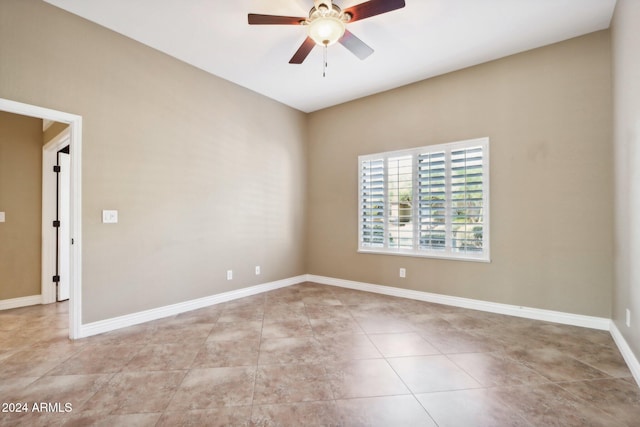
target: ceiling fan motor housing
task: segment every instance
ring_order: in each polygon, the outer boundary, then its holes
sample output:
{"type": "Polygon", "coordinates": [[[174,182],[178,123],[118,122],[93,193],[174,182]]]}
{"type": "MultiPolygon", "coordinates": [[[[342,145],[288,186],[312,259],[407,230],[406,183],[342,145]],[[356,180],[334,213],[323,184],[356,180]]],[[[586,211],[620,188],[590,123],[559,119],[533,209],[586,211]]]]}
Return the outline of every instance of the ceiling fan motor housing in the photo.
{"type": "Polygon", "coordinates": [[[329,10],[332,9],[332,1],[330,0],[314,0],[314,3],[315,9],[321,9],[325,8],[329,10]]]}

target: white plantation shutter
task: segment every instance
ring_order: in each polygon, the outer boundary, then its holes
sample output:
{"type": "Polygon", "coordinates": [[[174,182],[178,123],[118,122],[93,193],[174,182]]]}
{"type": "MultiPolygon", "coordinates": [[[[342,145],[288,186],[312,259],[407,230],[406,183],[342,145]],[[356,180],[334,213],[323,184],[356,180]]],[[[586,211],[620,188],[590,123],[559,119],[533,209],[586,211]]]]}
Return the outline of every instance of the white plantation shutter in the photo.
{"type": "Polygon", "coordinates": [[[359,191],[359,224],[360,230],[359,251],[366,252],[489,261],[489,231],[488,138],[472,140],[359,157],[360,186],[359,191]]]}
{"type": "Polygon", "coordinates": [[[387,189],[388,223],[387,227],[388,233],[388,246],[392,248],[409,249],[413,249],[413,230],[411,222],[413,217],[412,201],[413,185],[413,156],[405,156],[395,157],[387,159],[387,189]]]}
{"type": "Polygon", "coordinates": [[[419,228],[419,248],[437,250],[441,251],[445,249],[446,219],[446,174],[445,151],[419,154],[417,169],[418,178],[419,228]]]}
{"type": "Polygon", "coordinates": [[[475,252],[482,251],[483,243],[483,206],[484,202],[483,189],[483,151],[482,146],[453,150],[451,154],[451,205],[450,219],[452,226],[452,250],[460,252],[475,252]]]}
{"type": "Polygon", "coordinates": [[[384,159],[363,160],[360,165],[360,245],[366,247],[382,247],[384,244],[385,226],[385,186],[384,159]]]}

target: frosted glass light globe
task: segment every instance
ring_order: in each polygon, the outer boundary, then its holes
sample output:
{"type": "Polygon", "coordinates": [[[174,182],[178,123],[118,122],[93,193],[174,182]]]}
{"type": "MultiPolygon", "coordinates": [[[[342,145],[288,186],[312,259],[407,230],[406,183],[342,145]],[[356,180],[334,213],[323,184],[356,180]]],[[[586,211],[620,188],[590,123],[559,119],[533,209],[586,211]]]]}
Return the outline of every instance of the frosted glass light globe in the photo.
{"type": "Polygon", "coordinates": [[[330,16],[322,17],[313,20],[308,27],[308,36],[312,39],[319,45],[324,46],[329,46],[337,42],[344,34],[345,30],[345,23],[338,18],[330,16]]]}

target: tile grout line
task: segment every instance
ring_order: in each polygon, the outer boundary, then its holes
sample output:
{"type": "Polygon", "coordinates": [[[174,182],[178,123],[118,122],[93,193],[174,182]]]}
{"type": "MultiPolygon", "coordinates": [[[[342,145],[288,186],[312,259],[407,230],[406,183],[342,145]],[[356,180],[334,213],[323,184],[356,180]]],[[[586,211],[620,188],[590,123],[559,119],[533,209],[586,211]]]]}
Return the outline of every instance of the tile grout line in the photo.
{"type": "MultiPolygon", "coordinates": [[[[332,401],[337,414],[337,399],[335,391],[333,387],[329,378],[329,372],[327,368],[327,364],[330,363],[328,359],[328,354],[327,356],[322,358],[322,368],[324,372],[327,383],[331,392],[332,397],[332,401]]],[[[309,314],[307,310],[307,305],[303,300],[303,304],[307,318],[307,320],[312,330],[313,335],[315,340],[318,342],[318,346],[320,346],[320,341],[314,329],[310,319],[309,314]]],[[[335,297],[335,293],[331,289],[330,291],[331,295],[335,297]]],[[[322,345],[321,351],[324,353],[325,348],[322,345]]]]}
{"type": "Polygon", "coordinates": [[[263,305],[260,333],[258,344],[258,352],[257,357],[255,363],[254,376],[251,397],[250,413],[248,422],[250,423],[254,416],[255,398],[255,390],[257,382],[258,372],[260,364],[260,357],[262,350],[262,339],[264,327],[264,322],[266,310],[266,292],[263,297],[262,305],[263,305]]]}
{"type": "MultiPolygon", "coordinates": [[[[408,385],[391,364],[388,359],[380,349],[373,341],[370,336],[370,334],[363,329],[365,335],[371,344],[375,347],[387,364],[397,377],[403,384],[409,392],[413,398],[424,411],[426,414],[433,422],[436,426],[440,426],[437,422],[429,412],[419,400],[414,392],[408,385]]],[[[349,311],[355,319],[355,318],[351,312],[351,309],[349,311]]],[[[405,313],[407,311],[403,310],[405,313]]],[[[435,348],[439,351],[441,350],[435,348]]]]}
{"type": "Polygon", "coordinates": [[[392,370],[394,373],[400,380],[406,388],[410,393],[410,394],[413,398],[420,406],[425,412],[427,415],[434,423],[437,427],[439,425],[433,417],[420,401],[417,397],[413,390],[408,386],[404,380],[394,368],[386,357],[383,354],[383,358],[387,364],[392,370]]]}

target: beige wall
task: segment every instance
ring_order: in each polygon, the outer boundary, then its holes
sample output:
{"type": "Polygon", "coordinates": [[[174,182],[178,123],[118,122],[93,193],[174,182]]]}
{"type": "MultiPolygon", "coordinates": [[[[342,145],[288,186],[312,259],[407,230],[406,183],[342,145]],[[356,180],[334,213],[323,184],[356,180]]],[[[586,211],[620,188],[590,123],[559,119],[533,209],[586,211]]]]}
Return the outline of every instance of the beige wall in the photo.
{"type": "Polygon", "coordinates": [[[83,322],[90,322],[290,277],[304,273],[304,236],[306,115],[204,72],[38,0],[0,1],[0,97],[81,115],[83,119],[83,322]],[[101,224],[102,209],[119,209],[119,225],[101,224]],[[226,269],[234,270],[234,280],[226,281],[226,269]],[[254,265],[262,266],[262,276],[254,276],[254,265]]]}
{"type": "Polygon", "coordinates": [[[616,211],[615,282],[613,320],[638,358],[640,358],[640,189],[640,57],[640,2],[633,0],[618,0],[612,26],[614,101],[614,123],[616,211]],[[631,310],[631,329],[625,325],[626,309],[631,310]]]}
{"type": "Polygon", "coordinates": [[[613,263],[612,259],[613,201],[612,192],[611,91],[609,31],[603,31],[425,81],[310,114],[307,263],[308,273],[469,298],[596,316],[610,317],[611,309],[613,263]],[[491,175],[491,264],[357,253],[357,155],[484,137],[490,137],[491,175]],[[398,279],[398,268],[407,268],[407,279],[398,279]]]}
{"type": "Polygon", "coordinates": [[[0,112],[0,210],[6,214],[6,222],[0,224],[0,300],[36,295],[41,293],[41,232],[42,154],[42,125],[40,120],[4,112],[0,112]]]}

